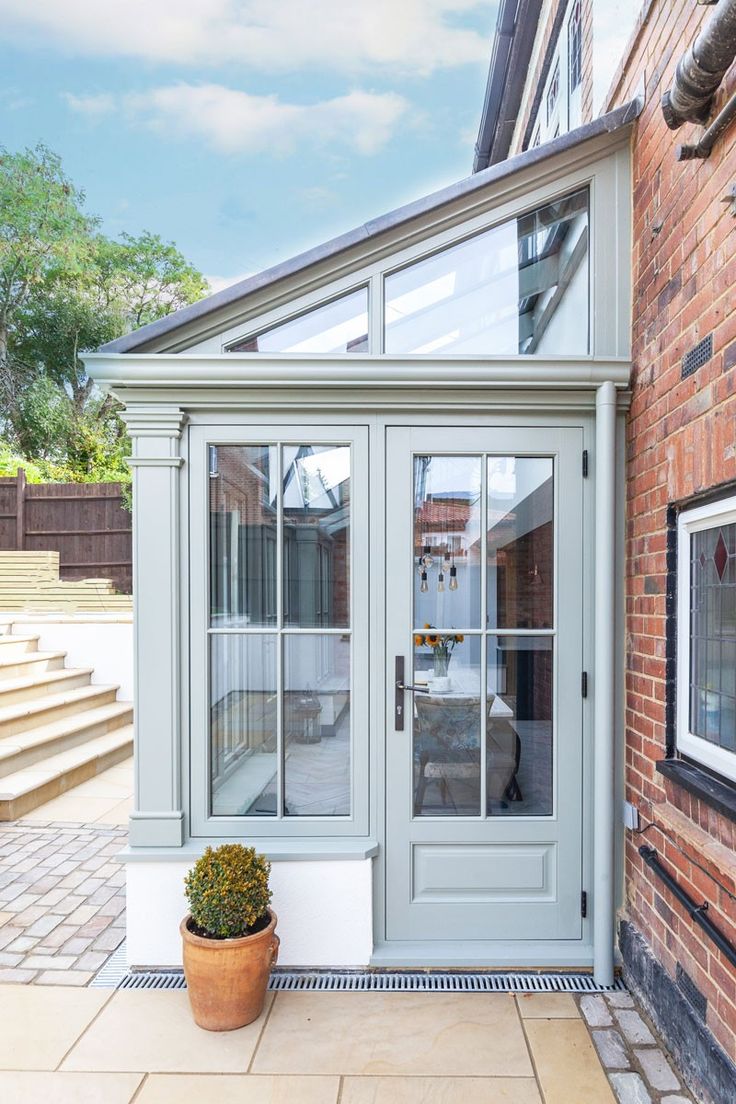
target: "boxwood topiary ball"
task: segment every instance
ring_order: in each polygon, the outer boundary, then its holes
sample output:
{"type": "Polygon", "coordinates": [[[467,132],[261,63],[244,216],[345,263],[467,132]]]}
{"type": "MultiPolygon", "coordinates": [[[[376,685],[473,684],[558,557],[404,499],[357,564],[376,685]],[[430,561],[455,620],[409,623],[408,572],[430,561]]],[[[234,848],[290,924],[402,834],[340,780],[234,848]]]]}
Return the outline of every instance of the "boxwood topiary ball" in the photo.
{"type": "Polygon", "coordinates": [[[208,935],[217,938],[232,938],[245,936],[267,912],[272,894],[269,888],[270,863],[252,847],[245,847],[239,844],[226,844],[214,849],[209,846],[185,878],[185,890],[194,924],[208,935]]]}

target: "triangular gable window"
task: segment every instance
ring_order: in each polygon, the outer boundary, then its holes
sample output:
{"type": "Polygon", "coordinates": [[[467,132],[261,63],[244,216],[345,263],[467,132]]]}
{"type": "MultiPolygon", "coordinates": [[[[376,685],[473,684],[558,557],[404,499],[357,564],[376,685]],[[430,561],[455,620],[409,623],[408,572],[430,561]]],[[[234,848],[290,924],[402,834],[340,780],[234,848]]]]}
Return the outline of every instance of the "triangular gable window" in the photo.
{"type": "Polygon", "coordinates": [[[385,352],[395,354],[521,354],[545,351],[543,338],[553,338],[555,354],[583,354],[588,352],[588,211],[587,190],[583,190],[485,231],[388,276],[385,282],[385,352]]]}
{"type": "Polygon", "coordinates": [[[229,346],[228,352],[256,352],[328,354],[367,353],[368,335],[368,291],[364,287],[319,306],[288,321],[277,325],[229,346]]]}

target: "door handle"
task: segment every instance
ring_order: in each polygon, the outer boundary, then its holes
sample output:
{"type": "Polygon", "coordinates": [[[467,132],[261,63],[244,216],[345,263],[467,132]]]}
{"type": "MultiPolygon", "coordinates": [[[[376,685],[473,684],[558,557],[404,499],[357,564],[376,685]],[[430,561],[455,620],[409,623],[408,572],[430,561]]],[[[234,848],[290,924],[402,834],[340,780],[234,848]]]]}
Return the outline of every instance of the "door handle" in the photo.
{"type": "Polygon", "coordinates": [[[429,693],[429,688],[404,683],[405,667],[405,656],[395,656],[395,702],[394,707],[395,731],[404,731],[404,692],[407,691],[423,693],[429,693]]]}

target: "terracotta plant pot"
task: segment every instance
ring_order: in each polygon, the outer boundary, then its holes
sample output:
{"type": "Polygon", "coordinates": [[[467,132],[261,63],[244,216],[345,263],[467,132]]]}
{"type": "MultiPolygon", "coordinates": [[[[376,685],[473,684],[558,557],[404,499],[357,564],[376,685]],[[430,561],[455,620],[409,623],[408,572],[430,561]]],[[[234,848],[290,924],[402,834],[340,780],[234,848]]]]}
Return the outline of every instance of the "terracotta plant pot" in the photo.
{"type": "Polygon", "coordinates": [[[189,930],[190,916],[186,916],[180,926],[183,944],[183,964],[193,1016],[198,1026],[211,1031],[225,1031],[237,1029],[256,1020],[263,1010],[270,972],[278,957],[279,938],[275,933],[277,917],[269,908],[270,922],[267,927],[255,934],[229,939],[214,939],[201,937],[189,930]]]}

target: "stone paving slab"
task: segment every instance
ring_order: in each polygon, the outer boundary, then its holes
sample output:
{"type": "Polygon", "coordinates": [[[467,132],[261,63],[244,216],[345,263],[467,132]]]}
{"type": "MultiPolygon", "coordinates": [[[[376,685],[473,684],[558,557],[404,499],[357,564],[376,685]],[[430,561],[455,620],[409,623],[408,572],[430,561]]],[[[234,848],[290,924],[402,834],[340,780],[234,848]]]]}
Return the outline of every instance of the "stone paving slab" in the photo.
{"type": "Polygon", "coordinates": [[[40,821],[37,810],[34,818],[0,825],[0,982],[85,986],[125,938],[125,902],[124,869],[115,857],[126,843],[127,830],[121,826],[40,821]]]}

